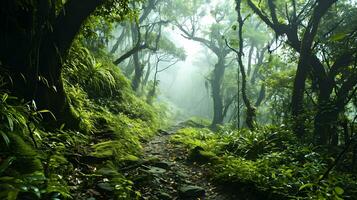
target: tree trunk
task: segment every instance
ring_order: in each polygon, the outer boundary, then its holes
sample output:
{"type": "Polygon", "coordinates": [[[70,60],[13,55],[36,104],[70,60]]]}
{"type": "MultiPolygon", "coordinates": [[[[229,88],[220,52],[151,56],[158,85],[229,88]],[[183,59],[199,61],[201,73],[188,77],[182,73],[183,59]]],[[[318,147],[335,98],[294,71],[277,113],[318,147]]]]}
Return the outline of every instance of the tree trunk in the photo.
{"type": "Polygon", "coordinates": [[[304,54],[300,55],[299,62],[297,69],[293,86],[293,90],[292,94],[291,105],[293,121],[293,130],[294,132],[300,139],[304,137],[305,133],[305,121],[306,119],[304,115],[303,105],[305,86],[305,82],[307,77],[307,73],[309,72],[307,56],[308,50],[306,50],[306,54],[304,54]]]}
{"type": "Polygon", "coordinates": [[[265,98],[266,94],[266,88],[265,83],[262,83],[261,86],[259,94],[254,106],[257,107],[259,107],[265,98]]]}
{"type": "Polygon", "coordinates": [[[49,1],[42,1],[25,9],[17,7],[16,2],[12,1],[1,2],[1,8],[7,10],[1,18],[1,22],[4,28],[0,35],[0,59],[7,68],[14,80],[13,85],[10,89],[15,95],[28,101],[35,100],[36,104],[39,109],[49,109],[55,116],[58,121],[46,120],[51,125],[60,125],[64,123],[69,127],[78,128],[78,120],[71,114],[69,105],[64,90],[61,74],[63,61],[65,60],[72,42],[79,31],[81,26],[87,17],[99,6],[105,1],[101,0],[89,0],[84,4],[78,0],[71,0],[66,2],[61,12],[56,17],[54,8],[49,1]],[[51,23],[51,25],[44,26],[45,23],[51,23]]]}
{"type": "Polygon", "coordinates": [[[248,63],[247,76],[249,77],[251,74],[252,56],[253,56],[254,48],[255,48],[254,43],[252,43],[248,54],[248,63]]]}
{"type": "Polygon", "coordinates": [[[152,105],[154,96],[156,95],[156,89],[158,80],[157,82],[158,69],[159,63],[160,62],[156,62],[155,67],[155,71],[154,76],[153,85],[149,92],[147,96],[147,103],[151,105],[152,105]]]}
{"type": "MultiPolygon", "coordinates": [[[[132,82],[132,87],[134,91],[137,91],[141,83],[141,79],[143,75],[143,68],[140,63],[139,54],[139,52],[137,51],[134,53],[133,54],[134,72],[134,76],[132,82]]],[[[131,31],[132,29],[133,41],[134,43],[140,43],[140,41],[138,42],[138,41],[140,38],[139,33],[140,35],[140,31],[138,31],[138,24],[133,23],[132,26],[131,31]]]]}
{"type": "Polygon", "coordinates": [[[241,15],[241,0],[236,0],[236,11],[238,15],[238,27],[239,47],[239,51],[237,52],[238,62],[239,65],[242,78],[242,98],[245,105],[247,109],[246,116],[246,123],[248,127],[250,130],[254,130],[255,126],[256,109],[254,107],[251,103],[248,97],[247,92],[247,79],[242,59],[243,53],[243,38],[242,34],[244,22],[241,15]]]}
{"type": "Polygon", "coordinates": [[[136,53],[133,55],[134,67],[134,76],[132,82],[132,87],[134,91],[138,91],[138,89],[141,83],[141,79],[143,75],[143,67],[141,66],[138,53],[136,53]]]}
{"type": "Polygon", "coordinates": [[[331,103],[327,102],[321,102],[318,106],[317,114],[315,115],[314,124],[314,134],[315,144],[322,145],[326,145],[331,143],[332,142],[336,143],[336,138],[337,128],[337,124],[338,116],[339,112],[335,109],[331,103]]]}
{"type": "Polygon", "coordinates": [[[312,47],[315,36],[316,36],[319,24],[322,17],[327,11],[327,9],[333,4],[333,0],[328,2],[319,2],[313,13],[311,18],[306,28],[301,42],[300,51],[300,55],[296,73],[293,88],[291,104],[292,110],[293,126],[293,130],[295,134],[301,139],[305,136],[305,122],[306,118],[304,114],[303,104],[305,87],[305,82],[308,74],[312,69],[310,65],[312,56],[312,47]]]}
{"type": "Polygon", "coordinates": [[[143,87],[146,86],[149,80],[149,79],[151,72],[151,62],[150,64],[151,58],[151,54],[149,54],[147,62],[148,67],[147,68],[144,79],[142,85],[143,87]]]}
{"type": "Polygon", "coordinates": [[[215,66],[212,75],[212,79],[210,80],[212,91],[212,95],[214,107],[214,114],[213,119],[211,125],[211,126],[214,130],[218,124],[222,124],[224,119],[223,112],[223,103],[221,91],[222,83],[224,75],[225,69],[224,57],[219,56],[221,57],[218,58],[218,62],[215,66]]]}

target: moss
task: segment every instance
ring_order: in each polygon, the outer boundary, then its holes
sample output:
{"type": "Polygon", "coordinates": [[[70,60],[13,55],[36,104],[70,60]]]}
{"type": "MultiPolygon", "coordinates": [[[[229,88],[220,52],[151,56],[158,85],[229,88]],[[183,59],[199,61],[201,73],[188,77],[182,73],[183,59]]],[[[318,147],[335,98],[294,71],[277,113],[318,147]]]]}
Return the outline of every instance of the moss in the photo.
{"type": "Polygon", "coordinates": [[[201,164],[210,163],[216,163],[218,160],[218,158],[215,153],[214,153],[210,151],[206,151],[202,148],[198,146],[199,147],[196,147],[191,150],[190,151],[188,156],[188,160],[192,162],[203,163],[201,164]]]}
{"type": "Polygon", "coordinates": [[[115,153],[116,150],[118,150],[122,149],[122,144],[116,141],[107,141],[103,142],[96,144],[92,146],[93,152],[89,154],[92,156],[100,158],[106,158],[113,157],[115,153]]]}
{"type": "Polygon", "coordinates": [[[10,145],[9,147],[11,155],[15,157],[16,159],[13,164],[12,163],[11,169],[23,174],[28,174],[36,171],[40,171],[43,169],[40,159],[39,161],[39,157],[40,155],[35,151],[34,151],[32,147],[27,143],[21,137],[13,133],[8,135],[8,136],[10,140],[10,145]]]}

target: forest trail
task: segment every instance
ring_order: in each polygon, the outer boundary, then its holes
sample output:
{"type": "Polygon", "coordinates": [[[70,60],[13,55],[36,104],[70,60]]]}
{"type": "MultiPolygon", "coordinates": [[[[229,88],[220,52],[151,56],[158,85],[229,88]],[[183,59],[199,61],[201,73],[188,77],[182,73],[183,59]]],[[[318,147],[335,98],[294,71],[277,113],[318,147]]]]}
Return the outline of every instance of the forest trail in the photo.
{"type": "Polygon", "coordinates": [[[216,187],[208,178],[208,172],[202,167],[193,163],[187,162],[187,155],[185,155],[185,149],[181,145],[170,143],[170,137],[181,127],[177,126],[173,126],[170,131],[160,131],[158,135],[151,140],[144,144],[143,155],[143,159],[147,160],[146,164],[141,165],[140,168],[135,169],[137,180],[135,181],[141,194],[143,199],[154,200],[199,200],[232,200],[237,198],[230,195],[220,193],[216,187]]]}

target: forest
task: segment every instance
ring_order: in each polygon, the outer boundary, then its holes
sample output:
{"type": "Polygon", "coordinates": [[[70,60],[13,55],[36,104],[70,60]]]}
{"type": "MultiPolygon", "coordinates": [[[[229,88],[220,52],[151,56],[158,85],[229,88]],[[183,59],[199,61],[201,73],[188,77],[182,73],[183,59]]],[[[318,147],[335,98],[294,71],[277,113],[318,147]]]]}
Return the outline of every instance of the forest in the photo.
{"type": "Polygon", "coordinates": [[[0,200],[264,200],[307,199],[328,200],[357,199],[357,0],[0,0],[0,200]]]}

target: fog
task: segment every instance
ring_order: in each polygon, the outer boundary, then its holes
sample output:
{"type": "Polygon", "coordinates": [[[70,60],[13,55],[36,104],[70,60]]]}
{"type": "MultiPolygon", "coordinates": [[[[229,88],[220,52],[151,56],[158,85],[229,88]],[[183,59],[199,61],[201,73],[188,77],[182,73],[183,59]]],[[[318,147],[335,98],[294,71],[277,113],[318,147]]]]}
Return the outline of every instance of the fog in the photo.
{"type": "MultiPolygon", "coordinates": [[[[211,119],[213,115],[213,104],[210,92],[208,80],[216,59],[207,48],[198,42],[188,39],[182,35],[181,31],[176,28],[171,27],[167,27],[164,31],[170,39],[178,47],[184,49],[187,58],[183,61],[180,61],[168,69],[158,74],[159,84],[159,89],[158,100],[164,102],[168,105],[175,116],[176,120],[186,120],[193,117],[211,119]]],[[[205,15],[200,21],[200,26],[205,30],[215,22],[211,15],[205,15]]],[[[203,10],[208,13],[221,1],[219,0],[214,0],[207,4],[202,6],[203,10]]],[[[165,68],[165,65],[161,64],[160,68],[165,68]]]]}
{"type": "Polygon", "coordinates": [[[162,72],[158,76],[160,81],[159,85],[160,91],[158,99],[170,104],[176,111],[181,113],[180,119],[195,116],[209,118],[212,116],[212,103],[208,89],[205,84],[212,68],[205,57],[207,50],[203,46],[196,42],[185,38],[175,31],[170,31],[169,34],[171,39],[176,42],[178,47],[182,47],[185,51],[187,56],[185,61],[181,61],[176,64],[167,70],[162,72]]]}

